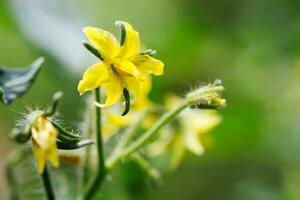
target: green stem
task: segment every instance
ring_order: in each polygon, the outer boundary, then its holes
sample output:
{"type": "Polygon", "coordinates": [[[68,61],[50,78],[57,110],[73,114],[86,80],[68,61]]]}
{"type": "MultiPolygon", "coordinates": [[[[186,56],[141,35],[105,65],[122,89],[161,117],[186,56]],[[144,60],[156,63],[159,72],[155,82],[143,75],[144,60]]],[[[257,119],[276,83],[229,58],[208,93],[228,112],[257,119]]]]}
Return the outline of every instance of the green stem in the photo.
{"type": "Polygon", "coordinates": [[[130,157],[140,166],[142,170],[146,172],[148,176],[156,182],[159,183],[160,179],[160,172],[158,170],[151,166],[151,165],[145,158],[138,154],[135,154],[130,157]]]}
{"type": "Polygon", "coordinates": [[[173,119],[183,110],[189,105],[187,100],[183,100],[177,107],[170,111],[164,114],[150,129],[133,143],[127,148],[125,149],[116,156],[109,160],[108,159],[107,165],[107,169],[111,170],[117,166],[122,160],[127,158],[137,151],[139,150],[157,134],[159,130],[163,127],[173,119]]]}
{"type": "MultiPolygon", "coordinates": [[[[87,138],[91,138],[93,132],[95,132],[97,131],[93,129],[93,125],[95,122],[93,121],[94,117],[94,106],[91,105],[91,101],[90,97],[88,101],[87,101],[85,117],[85,124],[87,124],[87,127],[85,133],[85,137],[87,138]]],[[[89,167],[90,159],[91,147],[92,146],[88,145],[85,150],[85,158],[83,166],[83,178],[82,182],[84,186],[88,181],[89,177],[90,165],[89,167]]]]}
{"type": "Polygon", "coordinates": [[[55,196],[53,191],[51,183],[51,179],[50,179],[47,167],[47,166],[46,164],[44,171],[41,176],[42,176],[42,178],[43,182],[47,197],[48,200],[55,200],[55,196]]]}
{"type": "MultiPolygon", "coordinates": [[[[87,200],[92,199],[96,192],[98,190],[106,175],[104,152],[104,147],[102,137],[101,118],[101,108],[97,107],[96,108],[96,132],[97,144],[98,164],[97,173],[95,178],[88,188],[84,195],[84,199],[87,200]]],[[[99,88],[95,90],[95,99],[98,103],[100,101],[101,97],[100,93],[100,89],[99,88]]]]}
{"type": "Polygon", "coordinates": [[[145,117],[148,112],[146,111],[144,111],[139,117],[137,122],[136,122],[132,125],[128,127],[125,131],[121,140],[119,141],[114,149],[113,153],[111,154],[107,160],[108,164],[111,160],[113,160],[117,157],[118,157],[120,153],[124,150],[124,148],[129,142],[135,134],[140,126],[145,117]]]}

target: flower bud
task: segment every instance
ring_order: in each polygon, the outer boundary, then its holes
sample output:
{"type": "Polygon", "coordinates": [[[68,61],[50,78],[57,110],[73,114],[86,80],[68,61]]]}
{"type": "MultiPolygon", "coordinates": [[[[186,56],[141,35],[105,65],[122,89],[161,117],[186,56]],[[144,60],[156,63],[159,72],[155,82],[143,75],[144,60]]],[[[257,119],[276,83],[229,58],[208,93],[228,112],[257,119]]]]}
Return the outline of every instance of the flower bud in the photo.
{"type": "Polygon", "coordinates": [[[191,108],[206,109],[221,109],[225,107],[226,105],[226,100],[222,98],[220,96],[224,89],[224,88],[221,81],[217,80],[212,83],[202,86],[192,91],[186,95],[186,99],[187,99],[189,103],[191,108]]]}

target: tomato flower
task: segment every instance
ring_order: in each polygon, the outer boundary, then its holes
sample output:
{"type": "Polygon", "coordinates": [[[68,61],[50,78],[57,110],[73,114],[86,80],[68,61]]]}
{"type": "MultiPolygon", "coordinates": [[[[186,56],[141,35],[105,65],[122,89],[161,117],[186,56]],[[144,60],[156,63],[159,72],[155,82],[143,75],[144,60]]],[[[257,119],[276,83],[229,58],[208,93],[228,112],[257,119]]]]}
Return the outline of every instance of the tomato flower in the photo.
{"type": "Polygon", "coordinates": [[[128,22],[118,21],[115,24],[121,27],[122,35],[120,44],[118,43],[116,38],[110,33],[99,28],[89,27],[84,28],[83,31],[96,52],[92,52],[100,57],[100,61],[94,64],[87,69],[78,85],[78,90],[81,95],[88,91],[101,87],[105,88],[106,94],[106,99],[105,104],[97,104],[100,106],[110,106],[116,103],[122,97],[122,92],[126,89],[134,94],[138,98],[143,89],[142,84],[147,78],[147,74],[161,75],[163,74],[164,64],[159,60],[152,57],[155,51],[151,50],[140,52],[140,41],[139,34],[128,22]]]}

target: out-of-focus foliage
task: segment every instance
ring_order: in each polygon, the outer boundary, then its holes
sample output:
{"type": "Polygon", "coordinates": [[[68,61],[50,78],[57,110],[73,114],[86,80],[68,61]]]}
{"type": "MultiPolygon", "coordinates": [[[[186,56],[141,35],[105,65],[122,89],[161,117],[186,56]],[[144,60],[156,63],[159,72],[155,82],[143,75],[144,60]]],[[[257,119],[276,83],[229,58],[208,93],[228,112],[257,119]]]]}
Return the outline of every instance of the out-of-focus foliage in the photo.
{"type": "Polygon", "coordinates": [[[34,82],[39,72],[44,59],[40,58],[34,62],[30,67],[24,69],[20,68],[16,69],[9,69],[5,67],[0,67],[0,98],[3,104],[9,104],[19,97],[26,93],[34,82]]]}
{"type": "MultiPolygon", "coordinates": [[[[228,107],[223,114],[223,123],[212,132],[213,144],[201,158],[188,157],[176,173],[164,177],[163,187],[153,189],[139,168],[133,163],[129,163],[114,174],[112,181],[108,181],[99,197],[105,199],[226,199],[231,200],[300,199],[300,173],[299,145],[300,137],[300,109],[297,104],[300,100],[300,2],[295,0],[255,0],[251,1],[223,0],[168,0],[164,1],[158,0],[149,1],[137,0],[126,1],[116,0],[105,1],[91,0],[87,1],[8,0],[0,2],[0,63],[6,66],[25,65],[41,54],[46,57],[48,61],[31,91],[9,109],[0,105],[0,156],[4,157],[15,145],[7,143],[7,132],[13,125],[18,114],[11,110],[22,110],[24,105],[29,103],[45,105],[55,90],[63,90],[67,94],[62,103],[62,112],[74,125],[82,117],[81,102],[76,91],[76,85],[85,66],[93,63],[87,52],[80,47],[81,27],[87,24],[104,27],[110,30],[114,29],[112,22],[119,18],[134,23],[143,36],[142,40],[148,45],[157,49],[157,58],[163,58],[166,67],[164,78],[154,82],[151,96],[154,101],[161,101],[165,93],[172,91],[180,95],[185,93],[198,82],[221,78],[226,86],[225,96],[228,102],[228,107]]],[[[4,179],[0,174],[0,199],[7,194],[4,179]]]]}

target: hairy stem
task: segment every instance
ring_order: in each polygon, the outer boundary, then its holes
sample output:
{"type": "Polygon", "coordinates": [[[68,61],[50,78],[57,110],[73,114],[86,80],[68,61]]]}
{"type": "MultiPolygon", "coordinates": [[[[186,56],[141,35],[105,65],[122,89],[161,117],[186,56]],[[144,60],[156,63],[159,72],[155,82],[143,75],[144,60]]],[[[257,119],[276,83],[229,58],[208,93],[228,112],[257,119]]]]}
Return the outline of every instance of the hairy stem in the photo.
{"type": "Polygon", "coordinates": [[[136,133],[140,126],[140,125],[145,118],[147,111],[144,111],[139,117],[137,121],[132,125],[127,128],[124,133],[122,138],[121,139],[117,144],[114,149],[113,153],[111,154],[107,160],[107,162],[109,162],[119,156],[120,153],[124,150],[125,146],[129,143],[132,138],[136,133]]]}
{"type": "MultiPolygon", "coordinates": [[[[96,130],[97,146],[98,164],[97,173],[95,178],[88,188],[84,195],[84,199],[87,200],[92,199],[96,192],[99,188],[104,179],[106,174],[104,152],[104,146],[102,138],[101,116],[101,109],[100,107],[96,107],[96,113],[95,111],[96,117],[96,130]]],[[[99,88],[98,87],[95,91],[95,99],[98,103],[100,101],[101,97],[99,88]]]]}
{"type": "Polygon", "coordinates": [[[145,158],[138,154],[135,154],[130,157],[141,167],[141,169],[145,172],[146,172],[149,177],[154,181],[158,183],[160,182],[160,172],[158,170],[151,166],[151,165],[145,158]]]}
{"type": "Polygon", "coordinates": [[[55,200],[55,197],[52,186],[51,181],[48,170],[47,166],[46,164],[44,171],[41,176],[43,181],[44,187],[46,192],[47,198],[49,200],[55,200]]]}
{"type": "Polygon", "coordinates": [[[133,154],[134,153],[138,151],[158,133],[158,131],[173,119],[183,110],[189,105],[187,100],[183,100],[177,107],[170,111],[164,114],[152,127],[133,143],[127,148],[125,149],[116,156],[115,156],[107,162],[107,167],[110,171],[111,170],[117,166],[122,160],[127,158],[133,154]]]}
{"type": "MultiPolygon", "coordinates": [[[[95,122],[94,119],[95,119],[94,114],[95,116],[94,108],[95,110],[94,106],[91,105],[92,99],[93,98],[89,98],[87,101],[86,105],[86,109],[85,113],[84,122],[86,124],[84,137],[89,138],[91,138],[93,133],[97,132],[96,131],[93,126],[95,122]]],[[[84,189],[84,186],[88,183],[89,177],[91,171],[90,160],[91,155],[90,155],[92,147],[93,146],[89,145],[85,148],[85,155],[83,163],[83,169],[81,178],[81,182],[78,189],[80,190],[84,189]]],[[[82,190],[82,194],[84,193],[82,190]]]]}

